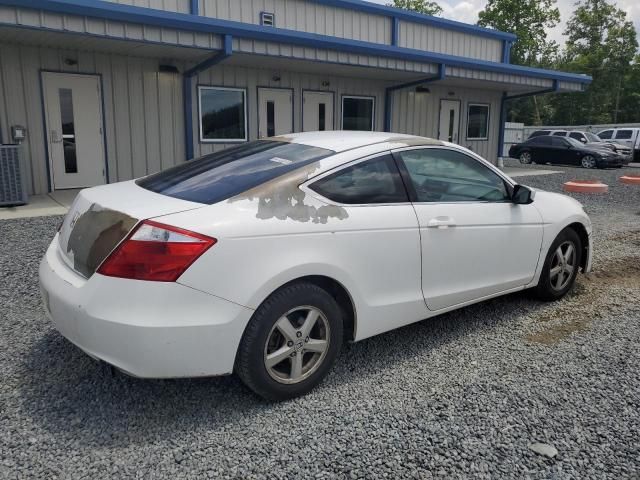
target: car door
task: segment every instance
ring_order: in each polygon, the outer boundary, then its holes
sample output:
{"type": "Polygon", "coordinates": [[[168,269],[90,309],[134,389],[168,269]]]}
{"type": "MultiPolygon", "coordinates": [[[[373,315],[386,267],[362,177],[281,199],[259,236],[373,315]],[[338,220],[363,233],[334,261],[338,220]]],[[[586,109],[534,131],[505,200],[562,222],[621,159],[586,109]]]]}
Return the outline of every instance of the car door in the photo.
{"type": "Polygon", "coordinates": [[[324,242],[324,248],[332,249],[334,257],[341,257],[339,265],[351,279],[352,293],[358,312],[357,338],[364,338],[426,318],[429,314],[422,292],[420,258],[421,254],[420,235],[415,212],[395,162],[389,151],[384,154],[357,160],[337,170],[331,171],[316,178],[305,188],[329,206],[317,210],[340,211],[345,221],[335,226],[324,242]]]}
{"type": "Polygon", "coordinates": [[[536,137],[532,142],[531,146],[531,150],[532,160],[536,163],[543,164],[553,161],[551,160],[552,156],[551,137],[547,135],[545,136],[536,137]]]}
{"type": "Polygon", "coordinates": [[[580,157],[573,148],[572,150],[571,145],[567,139],[562,137],[554,137],[551,138],[552,144],[550,157],[551,157],[553,163],[568,165],[576,165],[580,163],[580,157]]]}
{"type": "Polygon", "coordinates": [[[631,129],[618,129],[615,134],[615,141],[634,149],[634,131],[631,129]]]}
{"type": "Polygon", "coordinates": [[[539,258],[542,239],[542,219],[534,205],[516,205],[510,201],[511,185],[498,173],[480,160],[458,150],[444,147],[418,147],[394,151],[414,205],[420,229],[422,252],[422,289],[428,308],[433,311],[442,310],[522,287],[533,280],[539,258]]]}

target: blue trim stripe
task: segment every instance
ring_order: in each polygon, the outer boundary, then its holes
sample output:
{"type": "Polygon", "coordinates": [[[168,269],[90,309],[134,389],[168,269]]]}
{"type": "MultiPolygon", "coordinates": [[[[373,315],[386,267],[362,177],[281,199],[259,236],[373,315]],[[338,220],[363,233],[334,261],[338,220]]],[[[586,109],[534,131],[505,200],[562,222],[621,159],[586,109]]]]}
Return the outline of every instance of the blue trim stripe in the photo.
{"type": "Polygon", "coordinates": [[[580,83],[591,83],[591,77],[583,75],[512,65],[399,47],[296,31],[204,17],[119,4],[97,0],[0,0],[0,5],[32,8],[55,12],[108,19],[118,21],[139,23],[163,27],[218,34],[227,34],[243,38],[284,43],[313,48],[319,48],[426,63],[446,64],[450,66],[501,73],[562,80],[580,83]]]}
{"type": "Polygon", "coordinates": [[[400,29],[399,21],[398,17],[393,17],[392,20],[391,42],[392,46],[397,46],[399,43],[399,27],[400,29]]]}

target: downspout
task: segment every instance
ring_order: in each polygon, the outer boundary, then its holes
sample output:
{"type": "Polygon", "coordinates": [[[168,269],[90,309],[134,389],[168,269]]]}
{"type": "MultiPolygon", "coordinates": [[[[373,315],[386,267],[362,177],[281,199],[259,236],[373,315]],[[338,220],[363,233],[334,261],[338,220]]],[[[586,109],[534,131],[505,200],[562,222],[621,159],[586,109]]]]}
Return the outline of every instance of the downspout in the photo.
{"type": "Polygon", "coordinates": [[[385,132],[391,132],[391,121],[392,99],[393,92],[405,88],[416,86],[427,83],[444,80],[446,76],[446,65],[443,63],[438,65],[438,72],[437,76],[392,86],[385,88],[384,129],[385,132]]]}
{"type": "Polygon", "coordinates": [[[223,61],[232,55],[233,51],[233,40],[231,35],[224,35],[224,47],[222,51],[217,53],[211,57],[196,65],[190,69],[185,71],[183,75],[183,99],[185,122],[185,155],[187,161],[193,159],[194,155],[193,128],[193,90],[192,79],[199,73],[223,61]]]}
{"type": "Polygon", "coordinates": [[[502,63],[506,64],[510,64],[510,54],[512,45],[512,41],[508,40],[504,40],[503,42],[502,63]]]}
{"type": "Polygon", "coordinates": [[[199,15],[199,0],[190,0],[190,14],[193,15],[199,15]]]}
{"type": "Polygon", "coordinates": [[[500,119],[500,126],[499,131],[497,157],[499,167],[503,161],[504,155],[504,147],[505,125],[507,118],[507,108],[506,102],[509,100],[528,97],[542,94],[558,92],[559,88],[559,84],[558,80],[554,80],[551,88],[538,91],[508,96],[506,92],[504,92],[501,100],[500,119]]]}

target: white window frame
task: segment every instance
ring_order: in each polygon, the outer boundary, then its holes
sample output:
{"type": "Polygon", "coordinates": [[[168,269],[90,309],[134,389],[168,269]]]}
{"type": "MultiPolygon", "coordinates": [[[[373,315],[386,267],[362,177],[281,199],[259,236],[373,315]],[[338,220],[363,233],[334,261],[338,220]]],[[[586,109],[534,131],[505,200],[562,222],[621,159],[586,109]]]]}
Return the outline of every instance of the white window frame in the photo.
{"type": "Polygon", "coordinates": [[[466,140],[475,141],[486,141],[489,139],[490,119],[490,104],[486,103],[467,103],[467,115],[466,130],[465,134],[466,140]],[[468,137],[469,131],[469,126],[470,108],[472,107],[486,107],[487,111],[487,116],[486,129],[487,135],[484,137],[468,137]]]}
{"type": "Polygon", "coordinates": [[[260,25],[271,27],[275,27],[275,15],[274,13],[265,11],[261,11],[260,14],[260,25]]]}
{"type": "Polygon", "coordinates": [[[376,109],[376,96],[369,96],[347,95],[342,95],[341,108],[341,130],[344,130],[344,99],[355,99],[372,100],[372,110],[371,127],[370,131],[375,131],[376,109]]]}
{"type": "Polygon", "coordinates": [[[247,91],[243,88],[209,86],[203,85],[205,86],[198,86],[198,113],[199,139],[200,143],[239,143],[248,141],[248,129],[247,106],[247,91]],[[207,90],[226,91],[242,92],[244,112],[244,138],[239,138],[233,139],[229,138],[213,139],[203,137],[202,112],[202,92],[207,90]]]}

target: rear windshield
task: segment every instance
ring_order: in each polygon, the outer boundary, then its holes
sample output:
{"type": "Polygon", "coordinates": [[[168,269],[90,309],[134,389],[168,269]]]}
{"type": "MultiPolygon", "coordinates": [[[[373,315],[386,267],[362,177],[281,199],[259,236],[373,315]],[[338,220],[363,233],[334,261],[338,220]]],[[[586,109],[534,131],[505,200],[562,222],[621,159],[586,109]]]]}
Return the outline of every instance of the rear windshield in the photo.
{"type": "Polygon", "coordinates": [[[212,204],[229,198],[305,165],[334,154],[334,151],[306,145],[268,140],[261,140],[244,144],[202,157],[198,159],[140,179],[136,183],[147,190],[173,197],[199,203],[212,204]]]}

